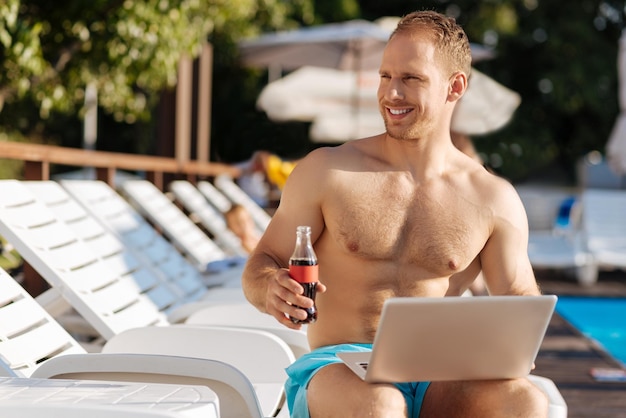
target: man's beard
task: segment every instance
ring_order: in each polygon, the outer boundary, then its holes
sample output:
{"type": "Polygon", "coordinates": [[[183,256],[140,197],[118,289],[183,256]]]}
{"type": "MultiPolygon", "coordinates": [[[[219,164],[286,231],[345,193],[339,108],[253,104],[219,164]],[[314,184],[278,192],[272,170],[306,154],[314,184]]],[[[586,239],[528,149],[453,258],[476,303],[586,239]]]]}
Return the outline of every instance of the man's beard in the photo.
{"type": "Polygon", "coordinates": [[[412,141],[420,137],[419,133],[423,131],[419,124],[413,124],[405,128],[394,125],[387,118],[383,118],[386,131],[387,135],[392,138],[401,141],[412,141]]]}

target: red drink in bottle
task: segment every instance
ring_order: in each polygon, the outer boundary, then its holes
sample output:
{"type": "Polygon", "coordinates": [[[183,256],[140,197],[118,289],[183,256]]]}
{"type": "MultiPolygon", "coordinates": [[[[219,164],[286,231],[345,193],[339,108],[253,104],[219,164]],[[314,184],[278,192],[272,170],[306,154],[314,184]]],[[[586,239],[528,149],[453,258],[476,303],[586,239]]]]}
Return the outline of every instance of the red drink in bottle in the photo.
{"type": "MultiPolygon", "coordinates": [[[[309,226],[298,226],[297,231],[296,245],[294,251],[289,261],[289,268],[290,276],[301,284],[304,289],[303,295],[310,298],[315,302],[316,288],[318,281],[318,267],[317,258],[313,249],[310,236],[311,230],[309,226]]],[[[315,305],[310,308],[303,308],[307,313],[307,318],[303,320],[291,317],[291,322],[298,324],[306,324],[315,322],[317,318],[317,311],[315,305]]]]}

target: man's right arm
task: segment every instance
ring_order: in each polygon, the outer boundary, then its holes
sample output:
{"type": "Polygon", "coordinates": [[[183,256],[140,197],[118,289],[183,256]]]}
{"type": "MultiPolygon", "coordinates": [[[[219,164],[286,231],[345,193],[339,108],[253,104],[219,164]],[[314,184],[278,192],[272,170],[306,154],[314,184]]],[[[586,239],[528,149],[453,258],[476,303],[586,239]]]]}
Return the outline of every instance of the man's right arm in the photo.
{"type": "MultiPolygon", "coordinates": [[[[307,157],[299,163],[289,177],[281,196],[281,202],[265,232],[255,249],[250,255],[243,274],[242,281],[245,296],[256,308],[275,317],[281,323],[292,328],[300,328],[289,320],[289,316],[305,319],[306,314],[303,310],[292,306],[310,307],[313,303],[310,299],[302,296],[303,288],[288,275],[288,261],[294,249],[297,225],[311,225],[313,244],[321,233],[324,225],[320,204],[320,196],[315,192],[322,189],[312,184],[319,184],[320,178],[318,170],[320,164],[315,157],[307,157]]],[[[325,288],[321,283],[318,287],[318,292],[322,293],[325,288]]]]}

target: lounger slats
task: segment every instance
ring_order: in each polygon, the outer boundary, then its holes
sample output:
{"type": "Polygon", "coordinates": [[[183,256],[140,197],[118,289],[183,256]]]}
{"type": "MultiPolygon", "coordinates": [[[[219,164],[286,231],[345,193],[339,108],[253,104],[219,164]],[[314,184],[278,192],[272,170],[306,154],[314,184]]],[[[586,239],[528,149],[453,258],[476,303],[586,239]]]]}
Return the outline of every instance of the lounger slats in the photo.
{"type": "Polygon", "coordinates": [[[157,287],[143,292],[159,311],[164,313],[166,315],[172,310],[184,304],[181,299],[176,297],[172,292],[166,290],[162,287],[157,287]]]}
{"type": "MultiPolygon", "coordinates": [[[[197,267],[191,264],[173,247],[172,243],[156,232],[137,212],[131,205],[109,187],[100,182],[82,181],[62,181],[63,186],[96,217],[122,240],[124,244],[139,253],[143,261],[147,261],[155,268],[161,272],[182,289],[188,300],[197,301],[206,291],[206,287],[219,285],[226,281],[235,279],[238,283],[241,266],[231,274],[220,273],[203,275],[199,272],[197,267]],[[109,202],[118,201],[118,209],[114,216],[106,217],[98,207],[92,208],[90,202],[84,199],[84,195],[79,193],[89,187],[93,187],[103,194],[103,198],[97,200],[94,193],[87,193],[98,206],[105,201],[109,202]],[[123,207],[124,211],[118,210],[123,207]]],[[[159,195],[158,199],[171,207],[174,205],[159,191],[152,186],[147,188],[150,193],[159,195]]],[[[192,225],[198,231],[198,227],[192,225]]],[[[221,258],[224,252],[220,252],[221,258]]]]}
{"type": "MultiPolygon", "coordinates": [[[[26,182],[28,186],[45,197],[44,203],[59,216],[66,210],[75,214],[76,220],[67,225],[83,240],[98,257],[106,263],[108,281],[95,284],[99,289],[114,285],[115,281],[120,280],[130,281],[135,284],[141,294],[145,294],[158,310],[166,313],[180,305],[185,297],[185,292],[179,289],[175,283],[168,282],[168,278],[158,270],[151,269],[139,260],[137,256],[126,248],[121,240],[88,214],[85,208],[68,196],[67,192],[59,184],[48,182],[26,182]]],[[[123,305],[131,305],[133,300],[124,300],[123,305]]],[[[92,286],[89,290],[97,288],[92,286]]],[[[112,309],[117,310],[117,305],[112,309]]]]}
{"type": "Polygon", "coordinates": [[[41,212],[41,206],[32,201],[28,201],[16,206],[9,206],[4,201],[0,203],[3,208],[3,220],[6,222],[23,229],[35,228],[52,223],[56,222],[55,217],[51,214],[46,214],[41,212]]]}
{"type": "MultiPolygon", "coordinates": [[[[7,280],[0,280],[0,307],[2,307],[9,304],[15,300],[19,298],[21,293],[19,287],[11,284],[11,281],[7,280]]],[[[0,274],[7,275],[3,270],[0,273],[0,274]]],[[[10,278],[14,281],[12,277],[10,278]]]]}
{"type": "Polygon", "coordinates": [[[97,236],[82,237],[83,240],[98,257],[103,258],[109,258],[119,256],[123,256],[125,249],[121,242],[116,238],[108,233],[105,233],[101,230],[97,236]]]}
{"type": "Polygon", "coordinates": [[[35,200],[33,196],[25,195],[21,192],[23,188],[19,181],[15,180],[10,180],[5,182],[3,186],[3,190],[2,199],[0,200],[0,204],[4,207],[8,208],[20,205],[24,205],[35,200]]]}
{"type": "MultiPolygon", "coordinates": [[[[0,208],[0,231],[44,278],[60,290],[62,295],[69,299],[69,303],[76,309],[107,339],[130,326],[141,326],[155,324],[166,324],[165,317],[146,296],[142,296],[140,288],[133,275],[140,265],[134,257],[113,256],[109,254],[103,258],[98,256],[88,244],[80,239],[70,227],[57,220],[52,210],[33,198],[31,193],[28,213],[34,218],[30,220],[20,218],[21,223],[38,225],[29,229],[20,228],[15,220],[19,216],[12,216],[20,209],[16,207],[8,208],[0,208]],[[52,219],[52,222],[40,223],[40,219],[52,219]]],[[[27,201],[30,190],[22,184],[22,191],[10,181],[2,181],[2,188],[11,187],[27,201]]],[[[143,286],[153,292],[154,287],[144,276],[138,275],[143,286]]],[[[160,292],[154,292],[159,298],[159,304],[170,306],[170,301],[163,302],[164,298],[160,292]]],[[[107,244],[102,240],[103,248],[109,245],[118,249],[122,246],[112,240],[107,244]]],[[[55,210],[62,210],[62,206],[55,200],[55,210]]],[[[58,184],[47,182],[48,186],[60,188],[58,184]]]]}
{"type": "MultiPolygon", "coordinates": [[[[98,199],[90,202],[91,204],[96,205],[95,209],[100,215],[110,219],[114,219],[118,217],[122,216],[126,214],[126,206],[114,196],[109,196],[105,199],[98,199]]],[[[130,220],[136,223],[137,219],[132,219],[132,216],[130,220]]]]}
{"type": "MultiPolygon", "coordinates": [[[[74,230],[81,239],[86,240],[96,240],[103,235],[104,228],[97,222],[90,218],[86,217],[86,215],[83,211],[81,218],[67,219],[63,221],[74,230]]],[[[74,208],[74,205],[71,205],[70,208],[74,208]]],[[[57,215],[61,215],[58,212],[57,215]]],[[[60,216],[58,217],[63,220],[60,216]]]]}
{"type": "MultiPolygon", "coordinates": [[[[49,264],[57,269],[65,271],[72,271],[94,262],[98,258],[88,249],[81,245],[77,245],[78,239],[72,235],[70,230],[60,225],[54,225],[53,227],[27,231],[22,233],[21,236],[31,249],[37,250],[41,257],[45,259],[49,264]]],[[[21,251],[16,244],[16,248],[21,254],[21,251]]]]}
{"type": "Polygon", "coordinates": [[[54,270],[54,276],[45,276],[47,280],[56,280],[55,277],[61,281],[54,285],[69,285],[75,290],[81,293],[92,293],[98,289],[103,288],[120,279],[120,273],[112,268],[103,268],[102,263],[96,262],[82,266],[80,268],[69,271],[61,270],[54,270]]]}
{"type": "Polygon", "coordinates": [[[207,198],[210,203],[214,205],[216,209],[223,213],[227,212],[232,206],[232,202],[225,196],[214,186],[210,183],[206,181],[199,181],[198,184],[198,188],[203,195],[207,198]]]}
{"type": "Polygon", "coordinates": [[[134,256],[128,254],[123,256],[107,259],[107,266],[120,277],[130,277],[143,294],[146,291],[163,285],[165,287],[163,280],[160,280],[152,271],[148,271],[134,256]]]}
{"type": "Polygon", "coordinates": [[[210,262],[226,258],[227,254],[222,250],[178,208],[159,190],[152,183],[142,180],[126,181],[122,186],[123,191],[136,208],[161,229],[168,238],[180,251],[188,256],[199,266],[205,266],[210,262]]]}
{"type": "Polygon", "coordinates": [[[89,218],[86,218],[84,210],[80,206],[73,204],[69,204],[68,199],[58,200],[59,199],[51,200],[41,200],[47,202],[48,207],[52,209],[59,218],[62,221],[66,223],[81,222],[89,222],[89,218]],[[56,207],[61,207],[63,210],[55,210],[56,207]]]}
{"type": "Polygon", "coordinates": [[[20,376],[29,377],[34,370],[42,360],[55,355],[85,353],[84,349],[12,278],[4,270],[0,269],[0,362],[8,363],[8,367],[20,376]]]}
{"type": "Polygon", "coordinates": [[[189,213],[197,219],[212,236],[213,240],[223,249],[232,255],[247,256],[248,252],[243,247],[240,238],[235,235],[227,226],[223,213],[216,209],[198,189],[188,181],[182,180],[178,180],[170,183],[170,189],[174,195],[177,201],[181,203],[189,213]]]}
{"type": "MultiPolygon", "coordinates": [[[[122,237],[124,241],[130,243],[135,247],[143,249],[146,248],[150,248],[163,242],[163,238],[157,234],[153,227],[143,221],[141,224],[131,216],[119,217],[110,219],[107,225],[122,237]]],[[[167,245],[168,251],[174,251],[171,245],[167,245]]]]}
{"type": "Polygon", "coordinates": [[[10,301],[6,301],[0,308],[0,340],[6,340],[10,336],[23,332],[34,326],[41,320],[41,316],[33,316],[33,312],[27,304],[23,303],[23,298],[18,294],[14,294],[10,301]]]}
{"type": "Polygon", "coordinates": [[[270,215],[261,207],[228,176],[224,175],[220,175],[215,178],[214,182],[217,188],[227,196],[230,200],[243,206],[246,208],[252,217],[260,233],[263,233],[267,227],[271,219],[270,215]]]}
{"type": "Polygon", "coordinates": [[[138,290],[136,284],[130,280],[122,280],[111,284],[111,285],[90,294],[85,295],[84,299],[89,305],[92,311],[97,312],[102,316],[106,317],[106,321],[108,325],[116,324],[119,327],[116,333],[133,326],[142,326],[150,324],[156,321],[163,321],[164,317],[157,312],[153,303],[146,297],[142,295],[138,295],[138,290]]]}
{"type": "Polygon", "coordinates": [[[131,277],[120,277],[113,281],[106,283],[98,279],[89,280],[93,283],[96,282],[102,282],[103,286],[87,288],[85,285],[88,280],[82,280],[80,286],[76,286],[86,297],[92,300],[100,301],[101,310],[115,312],[121,310],[123,306],[133,303],[140,299],[140,295],[139,287],[131,277]]]}
{"type": "MultiPolygon", "coordinates": [[[[144,265],[140,262],[134,254],[122,251],[120,251],[109,257],[101,256],[100,259],[106,262],[108,269],[119,276],[123,276],[135,271],[145,269],[144,265]]],[[[158,277],[153,277],[152,279],[155,284],[159,281],[158,277]]]]}
{"type": "MultiPolygon", "coordinates": [[[[205,278],[196,265],[187,260],[176,250],[171,242],[155,232],[154,228],[126,201],[117,193],[107,185],[101,182],[73,180],[75,181],[63,181],[62,185],[101,222],[110,230],[114,232],[128,247],[140,254],[143,261],[149,260],[149,263],[178,285],[184,287],[184,293],[192,296],[193,300],[197,299],[202,291],[206,292],[206,286],[214,283],[218,280],[227,280],[228,276],[221,276],[215,280],[205,278]],[[116,200],[117,212],[113,215],[104,213],[99,206],[105,201],[111,203],[116,200]],[[89,188],[94,189],[86,193],[82,193],[89,188]],[[93,200],[87,200],[84,196],[90,196],[93,200]],[[101,194],[102,198],[96,198],[96,194],[101,194]],[[189,266],[196,272],[190,273],[189,266]],[[179,282],[186,279],[186,283],[179,282]]],[[[164,195],[160,191],[152,189],[149,193],[157,193],[161,195],[158,199],[163,199],[164,195]]],[[[220,257],[226,254],[221,252],[220,257]]],[[[205,263],[202,268],[207,268],[205,263]]],[[[209,250],[204,249],[207,254],[209,250]]]]}
{"type": "Polygon", "coordinates": [[[161,264],[165,260],[168,262],[172,261],[175,262],[180,263],[183,261],[175,255],[176,253],[168,243],[163,240],[146,240],[146,241],[138,243],[134,240],[133,243],[137,243],[139,248],[145,249],[144,253],[150,260],[156,264],[161,264]]]}
{"type": "Polygon", "coordinates": [[[58,324],[47,322],[38,327],[30,330],[26,333],[20,335],[6,342],[1,342],[2,346],[3,360],[9,363],[11,368],[33,367],[38,362],[49,357],[63,353],[76,352],[80,352],[73,347],[67,345],[67,338],[58,333],[58,324]],[[33,364],[24,363],[25,358],[35,359],[33,364]],[[28,350],[28,355],[25,355],[24,350],[28,350]]]}

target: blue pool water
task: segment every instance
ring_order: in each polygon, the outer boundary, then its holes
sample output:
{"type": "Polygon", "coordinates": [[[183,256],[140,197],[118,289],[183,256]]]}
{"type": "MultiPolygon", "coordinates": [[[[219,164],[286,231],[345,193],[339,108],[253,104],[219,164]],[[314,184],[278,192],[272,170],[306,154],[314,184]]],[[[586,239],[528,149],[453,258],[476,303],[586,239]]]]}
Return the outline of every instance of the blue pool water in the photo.
{"type": "Polygon", "coordinates": [[[596,341],[614,358],[626,366],[626,298],[577,297],[569,296],[559,296],[556,308],[557,313],[575,327],[587,337],[596,341]]]}

